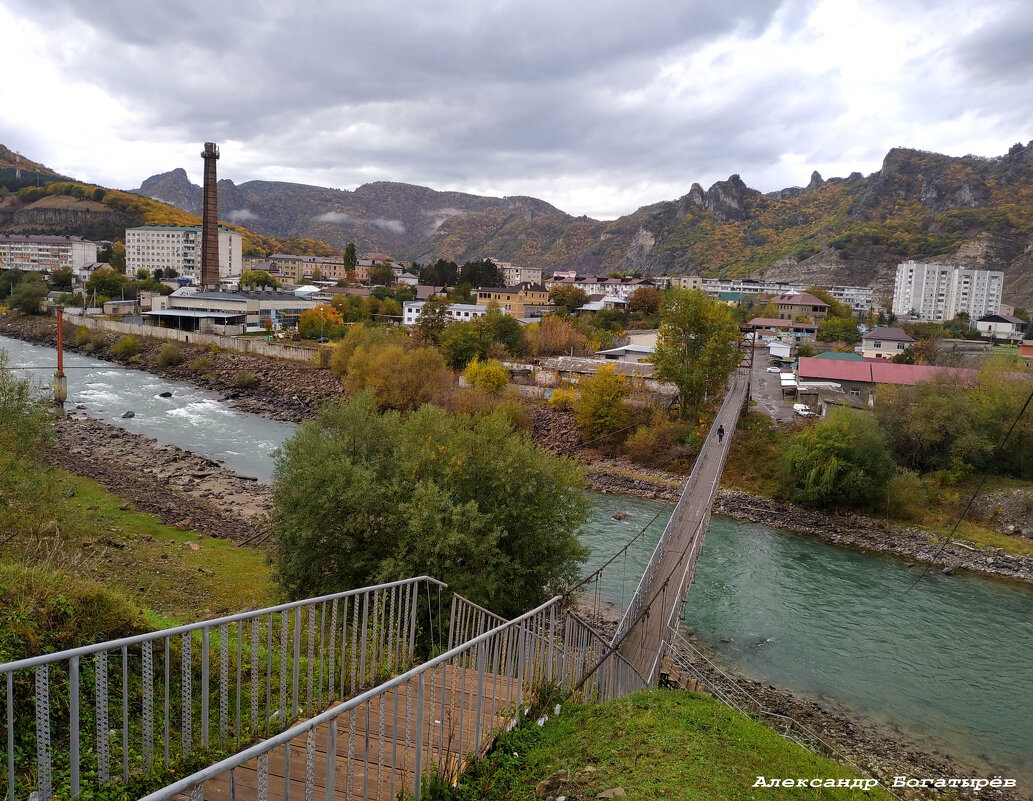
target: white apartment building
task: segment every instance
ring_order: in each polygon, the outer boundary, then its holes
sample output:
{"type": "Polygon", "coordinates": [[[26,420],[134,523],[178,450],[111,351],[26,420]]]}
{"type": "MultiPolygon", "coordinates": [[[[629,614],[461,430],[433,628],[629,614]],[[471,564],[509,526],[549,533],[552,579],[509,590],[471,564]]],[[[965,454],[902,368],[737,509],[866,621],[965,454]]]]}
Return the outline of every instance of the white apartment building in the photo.
{"type": "MultiPolygon", "coordinates": [[[[139,269],[145,269],[153,273],[157,268],[166,272],[171,268],[181,277],[189,279],[199,285],[201,277],[202,226],[142,226],[126,230],[125,246],[126,254],[126,273],[132,275],[139,269]]],[[[240,233],[219,227],[220,279],[238,279],[242,272],[242,237],[240,233]]]]}
{"type": "Polygon", "coordinates": [[[495,259],[491,259],[501,273],[504,281],[504,286],[515,286],[524,282],[537,284],[541,284],[543,280],[543,272],[541,268],[523,267],[518,267],[510,263],[500,261],[495,259]]]}
{"type": "Polygon", "coordinates": [[[898,265],[894,288],[892,312],[899,315],[913,314],[923,320],[941,321],[951,319],[961,312],[966,312],[972,320],[999,312],[1003,283],[1003,272],[967,269],[947,265],[920,263],[909,261],[898,265]]]}
{"type": "Polygon", "coordinates": [[[1,234],[0,239],[0,269],[19,269],[23,271],[31,271],[51,273],[56,270],[69,269],[76,273],[80,273],[86,265],[97,262],[97,256],[100,243],[85,240],[77,236],[1,234]]]}
{"type": "MultiPolygon", "coordinates": [[[[768,282],[751,279],[703,278],[700,289],[714,297],[722,293],[783,295],[794,292],[804,292],[810,287],[805,285],[777,282],[768,282]]],[[[850,306],[854,312],[866,311],[875,307],[874,289],[870,286],[826,285],[821,288],[826,290],[834,300],[850,306]]]]}
{"type": "MultiPolygon", "coordinates": [[[[450,304],[448,308],[449,317],[453,320],[467,322],[486,315],[488,311],[487,305],[464,304],[450,304]]],[[[418,323],[425,301],[408,301],[403,303],[403,326],[410,327],[418,323]]]]}

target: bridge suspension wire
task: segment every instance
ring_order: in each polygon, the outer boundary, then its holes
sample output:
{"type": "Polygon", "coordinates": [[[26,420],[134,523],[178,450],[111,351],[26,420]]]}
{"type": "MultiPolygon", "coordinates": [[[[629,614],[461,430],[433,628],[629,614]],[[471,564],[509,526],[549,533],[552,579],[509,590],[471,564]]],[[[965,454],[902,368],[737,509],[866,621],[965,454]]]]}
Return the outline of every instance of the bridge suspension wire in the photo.
{"type": "Polygon", "coordinates": [[[603,571],[623,554],[625,558],[625,577],[626,575],[626,557],[628,549],[641,538],[657,519],[670,505],[670,501],[666,501],[656,513],[634,536],[600,567],[563,593],[561,597],[565,600],[572,596],[576,591],[589,582],[601,578],[603,571]]]}
{"type": "MultiPolygon", "coordinates": [[[[1033,389],[1029,395],[1000,442],[995,449],[993,455],[994,459],[989,460],[981,475],[980,480],[970,497],[964,509],[960,514],[948,535],[944,538],[939,548],[933,556],[933,561],[937,560],[950,544],[962,522],[980,493],[985,482],[989,475],[990,466],[1003,449],[1018,423],[1033,401],[1033,389]]],[[[933,564],[927,563],[922,571],[902,594],[906,595],[911,592],[918,583],[927,576],[933,564]]]]}

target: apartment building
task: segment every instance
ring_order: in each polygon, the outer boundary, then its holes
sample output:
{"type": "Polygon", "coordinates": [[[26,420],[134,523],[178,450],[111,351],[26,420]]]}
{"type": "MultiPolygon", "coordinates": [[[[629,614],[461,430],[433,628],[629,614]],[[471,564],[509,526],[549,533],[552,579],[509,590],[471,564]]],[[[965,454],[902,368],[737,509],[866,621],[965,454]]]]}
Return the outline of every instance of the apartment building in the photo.
{"type": "MultiPolygon", "coordinates": [[[[159,268],[165,273],[173,269],[181,278],[189,278],[194,284],[199,284],[201,279],[201,254],[202,226],[143,226],[126,230],[125,246],[126,252],[126,272],[133,275],[139,268],[153,272],[159,268]]],[[[239,278],[242,272],[242,234],[219,226],[219,275],[222,280],[239,278]]]]}
{"type": "Polygon", "coordinates": [[[960,312],[967,313],[972,320],[999,313],[1003,283],[1003,272],[967,269],[946,265],[909,261],[898,265],[894,288],[892,311],[900,316],[910,314],[922,320],[940,321],[952,319],[960,312]]]}
{"type": "Polygon", "coordinates": [[[14,269],[50,273],[56,270],[68,269],[80,274],[86,265],[97,262],[97,256],[101,243],[86,240],[76,236],[0,234],[0,269],[14,269]]]}

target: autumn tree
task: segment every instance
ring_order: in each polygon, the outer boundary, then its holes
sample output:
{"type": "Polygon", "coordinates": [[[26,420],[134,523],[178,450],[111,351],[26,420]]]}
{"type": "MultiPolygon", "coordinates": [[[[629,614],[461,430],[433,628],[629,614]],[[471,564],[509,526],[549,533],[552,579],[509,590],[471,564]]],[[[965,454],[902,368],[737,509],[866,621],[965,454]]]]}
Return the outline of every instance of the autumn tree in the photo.
{"type": "Polygon", "coordinates": [[[629,310],[634,313],[639,313],[650,316],[657,314],[663,301],[663,293],[656,288],[643,286],[632,292],[629,298],[629,310]]]}
{"type": "Polygon", "coordinates": [[[490,359],[482,362],[475,357],[467,366],[463,373],[463,377],[470,386],[493,393],[501,392],[507,385],[509,381],[509,371],[502,363],[494,359],[490,359]]]}
{"type": "Polygon", "coordinates": [[[630,389],[627,378],[617,373],[613,364],[603,364],[594,375],[579,381],[579,397],[574,407],[575,419],[582,437],[588,442],[603,448],[613,448],[625,437],[631,416],[631,412],[626,402],[630,389]]]}
{"type": "Polygon", "coordinates": [[[555,315],[547,315],[538,323],[533,323],[525,328],[525,339],[528,352],[535,356],[546,356],[565,355],[592,356],[593,350],[586,335],[576,330],[569,321],[555,315]]]}
{"type": "Polygon", "coordinates": [[[660,310],[661,319],[656,348],[652,358],[657,367],[656,374],[657,378],[675,383],[679,388],[682,417],[694,412],[705,399],[722,388],[739,360],[737,345],[739,331],[728,307],[698,290],[673,289],[666,296],[660,310]]]}
{"type": "Polygon", "coordinates": [[[556,284],[550,289],[549,296],[550,302],[558,307],[562,307],[566,312],[572,312],[584,305],[589,301],[589,295],[585,290],[577,286],[560,284],[556,284]]]}
{"type": "Polygon", "coordinates": [[[340,311],[330,305],[320,304],[314,308],[307,310],[300,315],[298,323],[299,334],[306,339],[327,338],[336,339],[343,333],[344,321],[340,311]]]}
{"type": "Polygon", "coordinates": [[[354,242],[349,242],[346,247],[343,253],[343,264],[346,271],[354,271],[357,264],[356,247],[354,242]]]}

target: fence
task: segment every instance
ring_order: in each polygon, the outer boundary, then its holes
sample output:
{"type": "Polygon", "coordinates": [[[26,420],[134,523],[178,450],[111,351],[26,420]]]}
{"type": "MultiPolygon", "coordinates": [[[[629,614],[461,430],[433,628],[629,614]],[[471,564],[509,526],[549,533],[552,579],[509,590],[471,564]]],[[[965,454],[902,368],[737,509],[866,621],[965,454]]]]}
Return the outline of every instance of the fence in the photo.
{"type": "Polygon", "coordinates": [[[177,329],[105,320],[89,316],[69,315],[64,318],[71,324],[114,333],[170,340],[199,345],[215,345],[225,350],[251,355],[325,367],[328,363],[321,353],[327,348],[313,348],[308,346],[277,342],[270,342],[262,338],[250,337],[235,337],[187,331],[177,329]]]}
{"type": "Polygon", "coordinates": [[[411,666],[417,652],[417,638],[432,633],[432,587],[439,599],[443,583],[428,577],[418,577],[206,621],[0,665],[4,681],[6,734],[3,740],[7,799],[26,798],[34,790],[36,801],[96,794],[109,783],[145,780],[156,773],[186,772],[211,761],[214,756],[268,736],[299,719],[411,666]]]}
{"type": "MultiPolygon", "coordinates": [[[[420,776],[432,767],[442,780],[455,781],[470,755],[481,753],[496,732],[513,725],[521,712],[529,711],[528,694],[543,683],[559,681],[568,684],[594,669],[592,687],[578,695],[603,700],[642,688],[645,684],[617,654],[609,651],[605,639],[573,614],[565,615],[562,638],[557,637],[560,596],[521,616],[487,629],[421,665],[323,713],[145,797],[142,801],[167,801],[185,793],[192,799],[211,797],[270,799],[311,798],[395,798],[398,791],[411,791],[420,798],[420,776]]],[[[459,596],[453,596],[452,621],[471,620],[466,632],[497,621],[496,617],[459,596]]]]}

